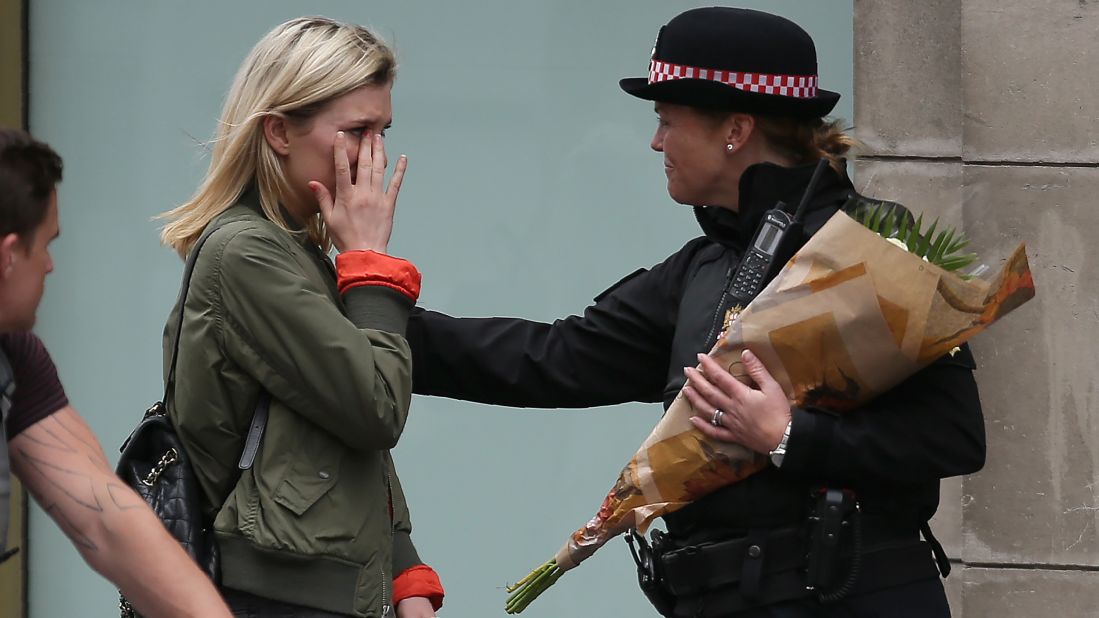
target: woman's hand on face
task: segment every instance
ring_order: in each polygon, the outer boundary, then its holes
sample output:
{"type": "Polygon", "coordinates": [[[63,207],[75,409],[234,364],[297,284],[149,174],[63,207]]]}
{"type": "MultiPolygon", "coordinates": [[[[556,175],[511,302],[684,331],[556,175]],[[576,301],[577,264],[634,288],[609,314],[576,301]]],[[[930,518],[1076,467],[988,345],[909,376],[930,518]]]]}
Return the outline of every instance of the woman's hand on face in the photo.
{"type": "Polygon", "coordinates": [[[685,367],[688,383],[682,390],[699,415],[689,419],[695,427],[712,439],[740,444],[755,452],[765,454],[777,447],[791,418],[790,404],[780,385],[776,382],[763,364],[754,354],[745,349],[742,360],[756,387],[745,385],[731,375],[708,355],[699,354],[700,369],[685,367]],[[719,416],[720,426],[713,424],[716,409],[724,413],[719,416]]]}
{"type": "Polygon", "coordinates": [[[435,618],[436,614],[429,599],[422,597],[410,597],[400,601],[397,605],[397,618],[435,618]]]}
{"type": "Polygon", "coordinates": [[[336,184],[335,198],[321,182],[311,181],[309,187],[317,198],[322,216],[335,246],[339,251],[370,250],[385,254],[391,234],[396,201],[407,165],[407,159],[403,154],[399,159],[387,187],[383,184],[386,164],[383,138],[378,134],[363,137],[360,142],[355,181],[353,185],[346,145],[347,136],[342,131],[337,133],[333,147],[336,184]]]}

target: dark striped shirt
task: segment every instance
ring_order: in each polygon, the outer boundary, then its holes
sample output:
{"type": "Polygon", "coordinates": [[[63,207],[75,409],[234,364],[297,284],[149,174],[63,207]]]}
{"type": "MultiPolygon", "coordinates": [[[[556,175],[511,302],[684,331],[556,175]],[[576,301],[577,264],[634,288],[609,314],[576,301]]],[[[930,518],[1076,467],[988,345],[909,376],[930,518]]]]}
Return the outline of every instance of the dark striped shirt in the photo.
{"type": "Polygon", "coordinates": [[[0,345],[7,355],[13,370],[16,386],[11,409],[6,420],[8,440],[13,438],[24,430],[68,405],[68,400],[61,384],[54,364],[41,340],[31,332],[0,334],[0,345]]]}

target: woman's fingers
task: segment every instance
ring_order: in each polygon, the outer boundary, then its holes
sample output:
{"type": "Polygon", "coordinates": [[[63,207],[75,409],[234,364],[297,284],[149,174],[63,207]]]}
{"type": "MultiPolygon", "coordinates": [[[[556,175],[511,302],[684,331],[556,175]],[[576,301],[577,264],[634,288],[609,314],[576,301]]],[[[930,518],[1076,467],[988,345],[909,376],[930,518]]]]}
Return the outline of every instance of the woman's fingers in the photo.
{"type": "Polygon", "coordinates": [[[399,158],[390,180],[387,192],[391,200],[395,203],[407,168],[407,157],[402,154],[399,158]]]}
{"type": "Polygon", "coordinates": [[[709,420],[694,416],[689,419],[693,426],[708,437],[716,441],[729,442],[737,442],[737,437],[732,431],[725,427],[718,427],[711,424],[709,420]]]}
{"type": "Polygon", "coordinates": [[[353,182],[349,164],[347,136],[343,131],[336,133],[333,145],[333,160],[335,169],[336,185],[334,193],[321,183],[314,181],[308,185],[318,201],[321,213],[328,225],[334,241],[340,250],[372,250],[385,253],[391,233],[395,204],[407,167],[407,158],[400,157],[389,183],[385,184],[386,157],[383,137],[379,134],[364,136],[357,145],[359,149],[353,182]]]}
{"type": "Polygon", "coordinates": [[[690,399],[691,393],[697,393],[699,404],[695,405],[695,400],[690,401],[701,414],[712,413],[714,409],[731,409],[735,402],[712,383],[706,375],[694,368],[686,367],[685,372],[689,380],[689,386],[685,391],[690,399]]]}
{"type": "Polygon", "coordinates": [[[699,414],[705,414],[710,413],[719,408],[717,404],[712,403],[697,391],[689,386],[685,386],[682,391],[694,410],[699,414]]]}
{"type": "Polygon", "coordinates": [[[317,200],[322,217],[326,219],[329,217],[333,207],[333,201],[331,195],[326,187],[322,183],[315,181],[309,181],[308,186],[317,200]]]}
{"type": "Polygon", "coordinates": [[[741,402],[750,394],[751,388],[741,382],[728,373],[716,360],[705,354],[698,354],[701,371],[712,384],[719,389],[728,397],[736,402],[741,402]]]}
{"type": "Polygon", "coordinates": [[[742,354],[741,358],[749,375],[760,389],[762,391],[769,393],[776,389],[781,390],[781,388],[759,358],[750,351],[745,349],[742,354]]]}
{"type": "Polygon", "coordinates": [[[371,172],[369,185],[370,190],[380,192],[382,189],[386,164],[387,162],[384,147],[384,140],[379,132],[373,135],[371,140],[372,144],[371,161],[371,172]]]}
{"type": "Polygon", "coordinates": [[[689,419],[694,426],[711,438],[718,440],[737,443],[758,453],[767,453],[777,444],[791,417],[789,403],[780,385],[776,382],[757,357],[746,352],[741,358],[747,372],[746,378],[754,380],[758,389],[740,382],[711,357],[699,355],[700,369],[684,368],[689,381],[683,389],[683,394],[691,404],[696,416],[689,419]],[[716,418],[720,427],[711,425],[716,418]],[[724,414],[716,415],[715,410],[721,410],[724,414]]]}
{"type": "Polygon", "coordinates": [[[359,149],[357,163],[357,170],[355,180],[355,184],[360,185],[369,181],[371,172],[373,144],[374,139],[372,135],[363,135],[359,140],[359,149]]]}
{"type": "Polygon", "coordinates": [[[336,134],[333,147],[335,172],[336,180],[336,194],[337,200],[341,195],[348,194],[352,189],[352,184],[350,172],[350,166],[346,148],[346,134],[341,131],[336,134]]]}

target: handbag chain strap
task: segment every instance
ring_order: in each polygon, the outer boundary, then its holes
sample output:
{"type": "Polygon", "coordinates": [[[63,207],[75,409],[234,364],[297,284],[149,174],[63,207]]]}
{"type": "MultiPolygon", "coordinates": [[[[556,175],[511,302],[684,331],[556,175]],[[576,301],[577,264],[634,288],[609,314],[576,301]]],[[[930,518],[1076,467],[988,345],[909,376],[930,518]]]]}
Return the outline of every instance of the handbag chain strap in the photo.
{"type": "Polygon", "coordinates": [[[156,482],[167,467],[178,461],[178,453],[174,447],[168,450],[153,467],[142,481],[143,484],[149,487],[154,486],[156,482]]]}

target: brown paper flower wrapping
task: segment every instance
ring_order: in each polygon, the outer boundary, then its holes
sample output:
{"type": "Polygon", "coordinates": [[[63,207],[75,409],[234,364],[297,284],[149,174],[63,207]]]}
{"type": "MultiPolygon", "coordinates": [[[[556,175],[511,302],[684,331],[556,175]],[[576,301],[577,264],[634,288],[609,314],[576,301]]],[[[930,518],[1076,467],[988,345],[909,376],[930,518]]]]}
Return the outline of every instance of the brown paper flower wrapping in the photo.
{"type": "MultiPolygon", "coordinates": [[[[759,357],[796,406],[815,406],[841,412],[855,408],[881,394],[961,344],[1034,296],[1034,287],[1023,244],[1018,247],[998,274],[989,280],[967,280],[943,270],[893,244],[840,212],[818,231],[777,276],[731,323],[710,354],[736,378],[748,381],[739,358],[746,347],[759,357]]],[[[674,511],[722,487],[742,479],[768,465],[767,459],[738,445],[712,442],[687,421],[696,414],[707,418],[711,410],[695,410],[681,393],[625,468],[594,518],[574,533],[554,557],[560,570],[570,570],[615,536],[633,527],[643,534],[654,519],[674,511]]]]}

